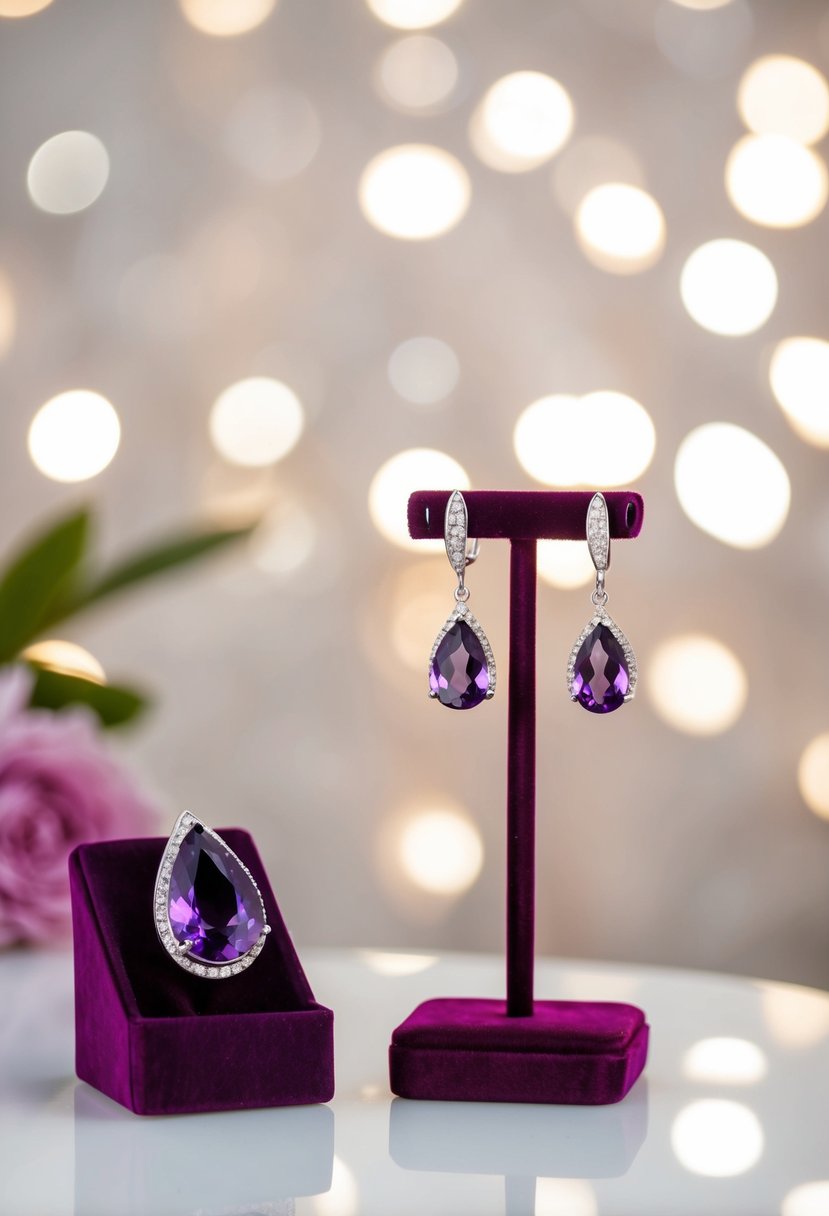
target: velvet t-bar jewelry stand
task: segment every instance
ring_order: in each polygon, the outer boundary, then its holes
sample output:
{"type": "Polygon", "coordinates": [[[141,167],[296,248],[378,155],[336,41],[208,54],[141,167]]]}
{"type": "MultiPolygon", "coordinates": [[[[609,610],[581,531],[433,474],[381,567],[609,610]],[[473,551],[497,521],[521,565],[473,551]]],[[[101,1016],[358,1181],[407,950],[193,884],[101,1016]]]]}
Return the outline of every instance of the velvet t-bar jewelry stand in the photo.
{"type": "MultiPolygon", "coordinates": [[[[469,537],[510,540],[510,650],[508,690],[506,999],[440,998],[422,1003],[391,1035],[390,1084],[395,1095],[415,1099],[586,1104],[604,1104],[622,1100],[644,1068],[650,1032],[641,1009],[617,1002],[538,1001],[534,999],[534,939],[536,728],[536,548],[538,539],[585,539],[586,515],[592,492],[472,491],[465,494],[469,537]]],[[[409,532],[414,539],[442,539],[449,491],[418,491],[408,499],[409,532]]],[[[641,530],[644,508],[641,495],[627,491],[606,492],[611,539],[635,538],[641,530]]],[[[613,724],[598,718],[597,732],[613,724]]]]}

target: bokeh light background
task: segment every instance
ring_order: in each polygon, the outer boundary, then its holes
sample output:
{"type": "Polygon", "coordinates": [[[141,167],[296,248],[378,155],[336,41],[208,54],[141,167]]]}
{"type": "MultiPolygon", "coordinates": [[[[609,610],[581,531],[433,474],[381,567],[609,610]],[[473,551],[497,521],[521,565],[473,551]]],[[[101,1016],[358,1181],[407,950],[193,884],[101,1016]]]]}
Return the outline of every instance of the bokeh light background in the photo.
{"type": "MultiPolygon", "coordinates": [[[[829,585],[829,282],[826,275],[829,18],[818,0],[368,0],[0,1],[0,378],[0,535],[7,548],[29,523],[81,500],[97,504],[107,553],[199,518],[226,524],[263,517],[248,547],[88,618],[38,653],[98,679],[142,672],[160,706],[121,745],[176,812],[186,806],[214,824],[242,823],[254,831],[299,942],[501,949],[503,941],[505,690],[476,715],[444,714],[426,698],[425,659],[452,602],[452,573],[439,551],[406,540],[405,499],[415,487],[636,486],[648,500],[642,539],[616,547],[609,585],[613,612],[637,649],[644,680],[635,704],[606,721],[578,712],[562,688],[567,655],[590,610],[586,546],[551,542],[540,547],[538,948],[549,953],[685,964],[829,984],[829,661],[825,639],[829,585]]],[[[469,578],[473,605],[506,669],[508,546],[490,542],[469,578]]]]}

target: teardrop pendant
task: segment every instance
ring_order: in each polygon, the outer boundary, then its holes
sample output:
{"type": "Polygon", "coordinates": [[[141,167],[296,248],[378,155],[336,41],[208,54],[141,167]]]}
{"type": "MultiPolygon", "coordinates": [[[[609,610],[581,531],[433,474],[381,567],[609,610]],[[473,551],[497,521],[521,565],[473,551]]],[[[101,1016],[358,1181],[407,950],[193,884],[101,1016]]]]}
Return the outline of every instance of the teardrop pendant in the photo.
{"type": "Polygon", "coordinates": [[[472,708],[495,695],[496,670],[491,646],[482,627],[464,602],[459,602],[436,638],[429,660],[429,695],[448,707],[461,710],[472,708]]]}
{"type": "Polygon", "coordinates": [[[596,492],[589,501],[586,522],[586,538],[589,552],[596,571],[596,586],[591,598],[595,608],[594,615],[582,631],[571,649],[567,671],[567,686],[571,699],[592,713],[606,713],[614,711],[633,698],[637,680],[636,658],[626,636],[607,612],[606,574],[610,564],[610,523],[607,503],[602,492],[596,492]]]}
{"type": "Polygon", "coordinates": [[[160,941],[172,958],[185,970],[205,978],[223,978],[238,973],[248,967],[260,953],[270,931],[261,894],[249,870],[221,837],[187,811],[177,820],[163,853],[156,879],[154,899],[155,924],[160,941]]]}
{"type": "Polygon", "coordinates": [[[599,608],[576,640],[570,654],[567,672],[567,684],[571,699],[593,714],[613,712],[634,697],[637,680],[637,664],[632,648],[625,634],[603,608],[599,608]]]}

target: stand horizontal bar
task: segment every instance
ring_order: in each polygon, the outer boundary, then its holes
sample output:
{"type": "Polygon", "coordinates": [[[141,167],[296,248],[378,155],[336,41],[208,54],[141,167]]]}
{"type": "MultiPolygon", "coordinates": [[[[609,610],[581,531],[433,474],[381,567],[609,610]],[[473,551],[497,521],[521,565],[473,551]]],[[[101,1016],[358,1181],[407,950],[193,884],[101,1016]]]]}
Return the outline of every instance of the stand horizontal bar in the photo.
{"type": "MultiPolygon", "coordinates": [[[[585,540],[587,508],[594,491],[464,491],[471,537],[520,540],[555,539],[585,540]]],[[[408,524],[413,539],[443,539],[445,510],[451,490],[417,491],[410,496],[408,504],[408,524]]],[[[644,512],[643,498],[638,493],[624,490],[603,492],[608,506],[611,538],[625,539],[637,537],[642,527],[644,512]]]]}

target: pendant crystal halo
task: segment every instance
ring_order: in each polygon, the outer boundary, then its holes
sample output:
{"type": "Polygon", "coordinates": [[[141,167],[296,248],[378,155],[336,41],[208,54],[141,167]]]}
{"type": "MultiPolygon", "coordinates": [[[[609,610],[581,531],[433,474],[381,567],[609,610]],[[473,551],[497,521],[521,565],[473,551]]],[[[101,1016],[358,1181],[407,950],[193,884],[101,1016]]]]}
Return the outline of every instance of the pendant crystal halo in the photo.
{"type": "MultiPolygon", "coordinates": [[[[188,811],[184,811],[177,820],[163,851],[156,877],[153,903],[155,927],[160,943],[175,962],[186,971],[206,979],[228,978],[247,969],[261,953],[270,930],[260,890],[249,870],[221,836],[188,811]],[[181,924],[177,926],[171,912],[174,904],[178,907],[184,897],[179,889],[181,872],[186,862],[181,849],[190,847],[205,855],[226,886],[222,893],[226,899],[232,894],[244,914],[235,945],[227,946],[230,956],[226,960],[209,958],[199,947],[208,937],[211,927],[201,923],[185,931],[181,924]]],[[[197,919],[198,894],[193,887],[189,892],[193,915],[197,919]]]]}
{"type": "Polygon", "coordinates": [[[497,676],[493,653],[488,639],[482,627],[465,602],[461,601],[456,606],[437,635],[429,659],[428,673],[430,682],[429,697],[437,700],[440,694],[432,685],[434,681],[434,663],[442,642],[458,623],[464,623],[478,640],[485,660],[486,688],[481,699],[488,700],[494,696],[497,676]]]}
{"type": "Polygon", "coordinates": [[[571,701],[578,701],[578,695],[573,692],[576,665],[580,650],[593,631],[600,626],[607,628],[619,644],[624,655],[628,672],[628,689],[623,698],[625,702],[632,700],[635,695],[638,673],[636,658],[629,640],[625,634],[604,608],[599,608],[585,626],[574,643],[569,656],[566,679],[571,701]]]}

